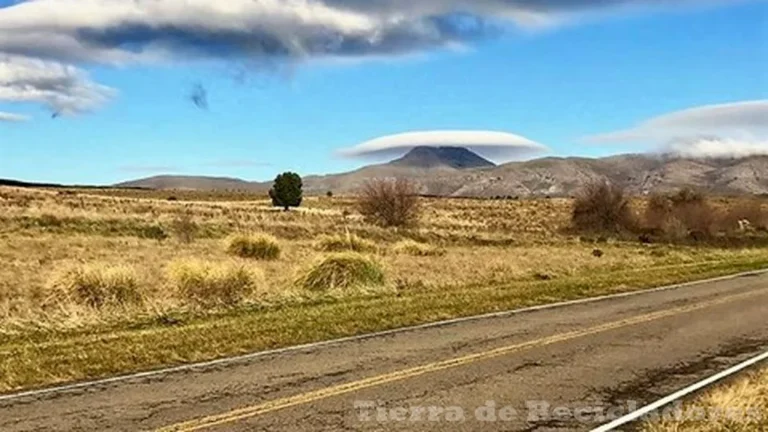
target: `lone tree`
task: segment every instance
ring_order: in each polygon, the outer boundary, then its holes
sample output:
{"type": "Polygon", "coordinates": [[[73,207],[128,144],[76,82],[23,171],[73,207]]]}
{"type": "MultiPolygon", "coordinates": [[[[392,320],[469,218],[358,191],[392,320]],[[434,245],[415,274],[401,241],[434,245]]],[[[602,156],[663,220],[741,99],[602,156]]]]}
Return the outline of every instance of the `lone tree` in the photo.
{"type": "Polygon", "coordinates": [[[300,207],[302,200],[302,188],[303,186],[301,177],[297,174],[292,172],[286,172],[277,176],[273,186],[269,193],[272,202],[275,207],[282,207],[286,212],[291,207],[300,207]]]}

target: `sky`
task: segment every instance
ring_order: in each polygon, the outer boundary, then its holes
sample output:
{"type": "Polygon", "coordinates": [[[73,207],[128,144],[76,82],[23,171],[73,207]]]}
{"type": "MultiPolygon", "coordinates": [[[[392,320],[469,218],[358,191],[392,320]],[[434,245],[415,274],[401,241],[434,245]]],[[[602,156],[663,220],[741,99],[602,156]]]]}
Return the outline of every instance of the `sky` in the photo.
{"type": "Polygon", "coordinates": [[[106,184],[159,174],[213,175],[264,181],[287,169],[306,175],[344,171],[398,155],[414,145],[464,145],[499,162],[543,156],[602,156],[625,152],[670,151],[689,156],[738,156],[768,153],[768,4],[761,0],[425,0],[231,0],[222,3],[199,0],[0,0],[0,178],[73,184],[106,184]]]}

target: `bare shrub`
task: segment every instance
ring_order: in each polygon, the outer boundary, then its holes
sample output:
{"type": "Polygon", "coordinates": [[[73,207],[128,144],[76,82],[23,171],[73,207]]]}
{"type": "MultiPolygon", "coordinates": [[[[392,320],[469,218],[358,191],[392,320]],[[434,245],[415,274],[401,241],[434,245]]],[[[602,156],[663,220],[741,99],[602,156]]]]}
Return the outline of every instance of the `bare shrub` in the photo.
{"type": "Polygon", "coordinates": [[[715,209],[708,203],[704,194],[689,188],[685,188],[669,196],[672,206],[672,215],[676,219],[687,229],[689,236],[701,238],[712,235],[715,231],[716,215],[715,209]]]}
{"type": "Polygon", "coordinates": [[[113,266],[93,263],[95,264],[82,264],[66,266],[55,271],[48,282],[48,289],[51,294],[51,299],[60,302],[69,302],[95,308],[110,306],[123,306],[142,303],[142,298],[137,274],[133,268],[125,266],[113,266]]]}
{"type": "Polygon", "coordinates": [[[768,227],[768,213],[759,199],[746,199],[738,202],[728,207],[723,213],[719,222],[720,228],[727,232],[742,232],[752,230],[766,230],[768,227]]]}
{"type": "Polygon", "coordinates": [[[668,221],[672,216],[672,212],[673,208],[672,203],[668,196],[658,193],[653,193],[648,199],[644,214],[644,221],[647,228],[658,231],[663,230],[668,221]]]}
{"type": "Polygon", "coordinates": [[[625,195],[624,189],[606,182],[596,182],[587,185],[575,199],[572,215],[572,225],[576,230],[590,232],[604,232],[617,233],[633,230],[636,226],[635,219],[629,205],[629,201],[625,195]]]}
{"type": "Polygon", "coordinates": [[[168,276],[181,298],[195,305],[210,307],[211,306],[235,306],[242,303],[262,286],[264,279],[262,272],[258,269],[240,262],[214,262],[186,259],[172,262],[167,269],[168,276]]]}
{"type": "Polygon", "coordinates": [[[367,221],[385,227],[402,227],[412,225],[418,221],[421,211],[417,186],[412,182],[404,179],[390,180],[383,180],[377,179],[366,183],[358,202],[358,209],[367,221]]]}
{"type": "Polygon", "coordinates": [[[685,188],[673,194],[652,194],[648,200],[644,216],[644,224],[646,228],[669,239],[688,239],[699,241],[709,238],[717,232],[719,215],[715,208],[710,205],[705,195],[690,188],[685,188]]]}
{"type": "Polygon", "coordinates": [[[704,204],[706,200],[705,195],[701,192],[689,187],[686,187],[681,189],[677,192],[668,196],[672,202],[674,206],[689,205],[699,205],[704,204]]]}

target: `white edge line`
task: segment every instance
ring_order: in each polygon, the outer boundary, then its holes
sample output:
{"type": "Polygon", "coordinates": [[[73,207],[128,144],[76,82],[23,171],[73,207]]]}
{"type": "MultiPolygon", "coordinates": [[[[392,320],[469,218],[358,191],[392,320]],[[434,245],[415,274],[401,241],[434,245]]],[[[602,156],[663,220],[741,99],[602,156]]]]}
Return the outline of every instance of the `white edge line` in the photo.
{"type": "Polygon", "coordinates": [[[594,429],[590,432],[610,432],[617,428],[633,422],[650,413],[693,393],[742,371],[762,361],[768,360],[768,352],[764,353],[722,372],[708,378],[661,399],[621,418],[594,429]]]}
{"type": "Polygon", "coordinates": [[[600,302],[672,290],[690,286],[734,279],[745,276],[768,273],[768,269],[762,269],[702,280],[688,282],[643,290],[633,291],[561,302],[467,317],[459,318],[365,334],[287,347],[273,350],[257,352],[233,357],[229,357],[203,362],[187,364],[179,366],[136,373],[36,390],[0,395],[0,402],[30,397],[35,397],[78,390],[137,379],[159,376],[216,366],[234,364],[266,356],[330,346],[349,342],[360,341],[374,338],[474,321],[504,317],[539,311],[600,302]]]}

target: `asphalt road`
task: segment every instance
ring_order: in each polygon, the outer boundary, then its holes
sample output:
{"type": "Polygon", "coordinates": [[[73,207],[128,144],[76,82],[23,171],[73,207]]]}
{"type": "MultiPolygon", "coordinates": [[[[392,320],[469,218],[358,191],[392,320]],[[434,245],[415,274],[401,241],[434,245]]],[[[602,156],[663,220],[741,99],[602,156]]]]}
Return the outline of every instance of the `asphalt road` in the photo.
{"type": "Polygon", "coordinates": [[[630,297],[501,317],[484,319],[259,357],[239,363],[137,379],[82,390],[0,401],[0,431],[124,430],[299,431],[416,430],[453,431],[504,430],[511,431],[588,430],[611,418],[701,379],[766,349],[768,340],[768,275],[752,275],[630,297]]]}

